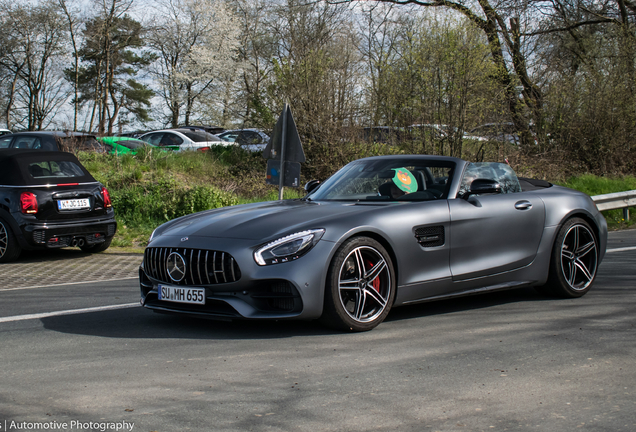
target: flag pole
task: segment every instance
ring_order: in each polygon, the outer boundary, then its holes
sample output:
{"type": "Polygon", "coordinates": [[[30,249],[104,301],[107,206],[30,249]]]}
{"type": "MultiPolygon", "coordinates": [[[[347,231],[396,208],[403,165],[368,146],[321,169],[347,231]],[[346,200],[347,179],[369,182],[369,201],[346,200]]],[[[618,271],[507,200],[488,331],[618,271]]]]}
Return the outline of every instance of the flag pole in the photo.
{"type": "Polygon", "coordinates": [[[286,101],[283,113],[282,133],[281,140],[281,159],[279,177],[279,200],[283,199],[284,180],[285,170],[285,148],[286,150],[287,118],[288,104],[286,101]]]}

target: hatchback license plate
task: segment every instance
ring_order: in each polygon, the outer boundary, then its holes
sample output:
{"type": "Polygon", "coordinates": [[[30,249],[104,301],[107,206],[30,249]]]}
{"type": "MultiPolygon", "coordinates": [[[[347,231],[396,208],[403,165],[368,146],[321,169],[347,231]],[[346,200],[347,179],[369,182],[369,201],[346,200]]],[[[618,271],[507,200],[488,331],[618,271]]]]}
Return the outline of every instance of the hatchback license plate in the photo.
{"type": "Polygon", "coordinates": [[[158,300],[182,303],[197,304],[205,304],[205,289],[201,288],[192,288],[180,287],[158,284],[158,300]]]}
{"type": "Polygon", "coordinates": [[[79,199],[61,200],[58,201],[58,210],[67,210],[86,209],[90,208],[90,202],[88,198],[79,199]]]}

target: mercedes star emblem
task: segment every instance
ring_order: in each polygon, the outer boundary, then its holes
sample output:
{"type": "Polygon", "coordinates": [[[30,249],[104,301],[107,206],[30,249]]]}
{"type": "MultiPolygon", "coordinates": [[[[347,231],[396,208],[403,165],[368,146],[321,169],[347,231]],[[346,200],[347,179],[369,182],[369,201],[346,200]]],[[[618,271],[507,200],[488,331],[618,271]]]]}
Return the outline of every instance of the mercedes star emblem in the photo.
{"type": "Polygon", "coordinates": [[[168,257],[166,262],[167,270],[169,277],[175,282],[179,282],[184,279],[186,271],[186,263],[184,258],[180,254],[176,252],[172,252],[168,257]]]}

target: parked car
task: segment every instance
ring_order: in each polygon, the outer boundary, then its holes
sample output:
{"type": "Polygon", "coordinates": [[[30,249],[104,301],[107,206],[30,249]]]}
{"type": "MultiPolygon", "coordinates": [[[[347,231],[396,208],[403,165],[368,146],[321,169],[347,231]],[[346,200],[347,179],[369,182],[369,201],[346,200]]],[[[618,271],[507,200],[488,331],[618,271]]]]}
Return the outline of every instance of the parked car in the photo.
{"type": "Polygon", "coordinates": [[[465,139],[470,139],[480,141],[494,141],[507,142],[513,144],[519,144],[520,140],[513,123],[488,123],[472,129],[466,134],[464,136],[465,139]]]}
{"type": "Polygon", "coordinates": [[[498,163],[471,163],[452,157],[416,155],[369,157],[349,163],[323,183],[312,181],[305,186],[309,195],[301,199],[239,205],[184,216],[161,225],[152,233],[140,270],[141,304],[154,311],[227,319],[320,319],[327,325],[347,331],[368,331],[383,321],[392,307],[532,285],[547,293],[567,298],[580,297],[590,290],[607,244],[607,223],[588,195],[542,181],[519,179],[509,165],[498,163]]]}
{"type": "Polygon", "coordinates": [[[176,151],[189,150],[200,150],[202,151],[209,150],[211,146],[222,145],[228,145],[228,143],[220,138],[204,131],[185,129],[166,129],[147,133],[138,138],[154,146],[171,149],[176,151]]]}
{"type": "Polygon", "coordinates": [[[154,148],[156,147],[144,141],[134,138],[118,136],[113,136],[109,137],[100,137],[96,139],[104,146],[106,153],[118,155],[131,154],[137,154],[138,149],[146,147],[147,148],[154,148]]]}
{"type": "Polygon", "coordinates": [[[19,149],[30,149],[56,151],[67,151],[82,150],[89,151],[104,152],[104,148],[96,139],[95,135],[78,132],[50,131],[25,131],[4,135],[0,137],[0,149],[14,148],[19,149]]]}
{"type": "Polygon", "coordinates": [[[393,145],[401,142],[405,140],[408,134],[404,128],[385,126],[373,126],[371,127],[364,127],[361,132],[361,139],[368,142],[379,143],[384,143],[393,145]]]}
{"type": "Polygon", "coordinates": [[[55,151],[12,149],[2,149],[0,153],[0,262],[7,262],[17,259],[22,250],[48,249],[66,247],[78,247],[87,252],[101,252],[108,248],[117,228],[109,192],[103,185],[94,179],[73,154],[65,152],[55,151]]]}
{"type": "Polygon", "coordinates": [[[262,131],[257,129],[241,129],[237,130],[229,130],[217,135],[226,141],[235,143],[248,150],[253,151],[263,151],[270,141],[270,137],[262,131]]]}
{"type": "Polygon", "coordinates": [[[0,127],[0,136],[7,135],[7,134],[11,134],[12,132],[11,130],[7,129],[1,129],[0,127]]]}

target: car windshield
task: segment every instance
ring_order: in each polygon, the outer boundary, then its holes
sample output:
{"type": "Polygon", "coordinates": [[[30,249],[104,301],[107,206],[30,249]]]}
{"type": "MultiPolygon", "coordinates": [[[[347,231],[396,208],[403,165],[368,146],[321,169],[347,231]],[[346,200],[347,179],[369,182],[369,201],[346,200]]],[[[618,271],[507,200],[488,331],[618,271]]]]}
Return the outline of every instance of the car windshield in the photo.
{"type": "Polygon", "coordinates": [[[466,168],[460,186],[459,196],[463,196],[470,188],[471,183],[477,179],[488,179],[497,181],[500,184],[502,193],[514,193],[521,192],[520,184],[516,174],[512,168],[508,165],[503,163],[489,162],[481,162],[479,163],[470,163],[466,168]]]}
{"type": "Polygon", "coordinates": [[[455,166],[455,162],[418,158],[396,158],[386,159],[360,159],[345,166],[306,198],[317,201],[423,201],[446,198],[451,181],[455,166]]]}

